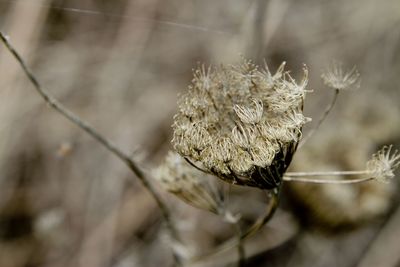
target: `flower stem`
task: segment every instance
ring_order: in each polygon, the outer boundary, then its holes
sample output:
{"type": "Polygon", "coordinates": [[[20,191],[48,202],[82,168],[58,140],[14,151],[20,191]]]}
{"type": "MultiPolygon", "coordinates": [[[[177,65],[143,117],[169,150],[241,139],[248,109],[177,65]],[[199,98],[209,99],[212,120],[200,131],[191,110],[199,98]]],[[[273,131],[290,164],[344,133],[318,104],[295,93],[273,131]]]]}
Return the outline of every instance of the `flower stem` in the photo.
{"type": "MultiPolygon", "coordinates": [[[[6,36],[0,30],[0,38],[4,45],[17,61],[27,77],[33,85],[35,89],[48,105],[70,121],[89,135],[113,154],[125,163],[128,167],[137,177],[153,198],[160,209],[168,230],[173,238],[179,240],[177,231],[170,217],[169,209],[148,180],[144,173],[134,161],[124,152],[109,140],[103,136],[88,123],[82,119],[65,107],[56,99],[49,94],[41,85],[33,73],[28,67],[23,59],[11,44],[6,36]]],[[[174,255],[178,265],[180,265],[178,257],[174,255]]]]}
{"type": "Polygon", "coordinates": [[[360,170],[356,171],[329,171],[305,172],[286,172],[285,175],[287,177],[301,177],[320,176],[331,176],[329,175],[338,176],[342,176],[361,175],[370,174],[370,171],[366,170],[360,170]]]}
{"type": "Polygon", "coordinates": [[[237,265],[238,267],[242,267],[245,266],[245,261],[246,255],[245,257],[244,241],[242,237],[242,231],[240,226],[239,221],[236,221],[234,227],[235,225],[235,228],[238,240],[237,242],[238,260],[237,265]]]}
{"type": "Polygon", "coordinates": [[[366,170],[364,171],[343,171],[321,172],[302,172],[286,173],[283,178],[284,181],[297,182],[311,183],[322,184],[352,184],[366,182],[375,179],[374,177],[355,178],[343,180],[331,179],[324,179],[306,178],[304,177],[321,176],[330,176],[335,175],[340,176],[363,175],[372,173],[366,170]]]}
{"type": "Polygon", "coordinates": [[[190,263],[194,263],[202,261],[217,255],[232,248],[236,247],[239,249],[240,242],[242,242],[246,239],[252,236],[260,230],[266,223],[270,221],[278,207],[280,196],[281,186],[271,191],[272,195],[266,210],[266,213],[261,217],[251,226],[246,231],[241,233],[240,239],[236,238],[230,239],[218,247],[211,251],[198,256],[196,256],[189,260],[190,263]]]}
{"type": "Polygon", "coordinates": [[[319,128],[323,122],[327,117],[329,113],[330,113],[334,106],[338,97],[339,91],[339,89],[336,89],[333,97],[330,103],[326,108],[323,114],[318,121],[314,128],[312,128],[304,138],[300,141],[299,148],[303,146],[309,139],[319,128]]]}

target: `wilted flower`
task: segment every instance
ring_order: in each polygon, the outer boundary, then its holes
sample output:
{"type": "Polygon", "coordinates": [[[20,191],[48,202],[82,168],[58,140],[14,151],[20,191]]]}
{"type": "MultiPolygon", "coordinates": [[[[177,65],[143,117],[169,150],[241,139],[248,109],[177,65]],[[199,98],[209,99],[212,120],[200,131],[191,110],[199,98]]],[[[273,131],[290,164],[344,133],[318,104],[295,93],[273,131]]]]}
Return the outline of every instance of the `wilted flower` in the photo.
{"type": "Polygon", "coordinates": [[[180,156],[171,151],[167,155],[165,161],[156,170],[154,174],[155,178],[160,181],[161,185],[168,191],[187,203],[198,208],[206,210],[218,214],[222,212],[221,198],[216,190],[209,182],[202,172],[194,168],[180,156]]]}
{"type": "Polygon", "coordinates": [[[395,177],[394,172],[400,164],[400,155],[396,149],[391,155],[392,144],[389,146],[384,146],[381,150],[374,154],[371,160],[367,162],[367,170],[371,173],[373,177],[379,181],[386,182],[391,178],[395,177]]]}
{"type": "Polygon", "coordinates": [[[333,62],[329,68],[321,76],[321,77],[326,85],[334,89],[341,90],[355,88],[359,87],[360,81],[360,75],[355,66],[346,72],[343,71],[342,64],[337,62],[333,62]]]}
{"type": "Polygon", "coordinates": [[[178,102],[180,111],[175,115],[173,124],[174,134],[172,142],[175,150],[183,157],[223,180],[233,184],[252,186],[267,189],[275,188],[280,182],[283,175],[291,161],[301,135],[301,128],[309,120],[302,115],[303,106],[306,90],[308,72],[304,68],[304,78],[298,85],[284,69],[284,63],[273,76],[266,66],[263,71],[249,61],[245,61],[241,64],[209,68],[201,67],[194,71],[194,78],[187,93],[181,96],[178,102]]]}

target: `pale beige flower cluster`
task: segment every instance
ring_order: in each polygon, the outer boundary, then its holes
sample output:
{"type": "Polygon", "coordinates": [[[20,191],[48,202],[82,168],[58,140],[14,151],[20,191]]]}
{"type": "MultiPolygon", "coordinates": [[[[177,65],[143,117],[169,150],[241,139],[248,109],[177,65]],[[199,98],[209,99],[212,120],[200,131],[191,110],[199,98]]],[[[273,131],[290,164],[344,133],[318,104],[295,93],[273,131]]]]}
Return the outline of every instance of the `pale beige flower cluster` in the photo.
{"type": "Polygon", "coordinates": [[[167,155],[164,162],[156,169],[154,174],[166,191],[168,191],[187,203],[195,207],[202,209],[207,210],[216,214],[222,214],[223,212],[222,198],[217,190],[201,172],[193,167],[188,163],[177,153],[170,151],[167,155]]]}
{"type": "Polygon", "coordinates": [[[302,111],[306,90],[308,72],[304,67],[304,77],[300,83],[296,83],[284,69],[284,62],[279,68],[275,74],[271,74],[267,66],[262,69],[249,61],[245,61],[240,64],[206,68],[202,66],[194,71],[194,77],[187,93],[181,96],[179,100],[179,112],[175,115],[173,127],[174,133],[172,143],[174,148],[180,155],[208,173],[212,174],[229,183],[269,189],[276,187],[281,181],[282,176],[288,166],[297,147],[301,134],[302,127],[309,119],[303,116],[302,111]]]}
{"type": "Polygon", "coordinates": [[[360,87],[360,75],[356,68],[356,67],[346,71],[343,70],[342,63],[338,62],[332,62],[332,63],[321,76],[322,79],[327,86],[333,89],[340,90],[346,90],[360,87]]]}

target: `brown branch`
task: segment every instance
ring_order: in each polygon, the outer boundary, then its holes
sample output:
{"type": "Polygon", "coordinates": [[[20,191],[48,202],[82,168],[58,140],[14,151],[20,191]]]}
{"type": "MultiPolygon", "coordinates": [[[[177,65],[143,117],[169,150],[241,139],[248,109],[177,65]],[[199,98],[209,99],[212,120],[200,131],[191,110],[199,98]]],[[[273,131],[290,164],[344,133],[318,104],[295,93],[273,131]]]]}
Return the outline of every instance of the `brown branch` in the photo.
{"type": "MultiPolygon", "coordinates": [[[[80,118],[61,104],[58,100],[52,97],[41,85],[33,73],[27,66],[23,59],[9,41],[7,36],[0,31],[0,38],[4,45],[17,61],[25,74],[36,90],[49,106],[54,109],[97,141],[126,164],[130,170],[134,173],[156,202],[161,211],[162,216],[173,239],[180,240],[176,229],[170,217],[170,213],[166,205],[148,180],[144,173],[132,159],[130,158],[128,154],[124,152],[109,140],[104,137],[88,123],[80,118]]],[[[176,254],[174,259],[178,260],[176,254]]]]}

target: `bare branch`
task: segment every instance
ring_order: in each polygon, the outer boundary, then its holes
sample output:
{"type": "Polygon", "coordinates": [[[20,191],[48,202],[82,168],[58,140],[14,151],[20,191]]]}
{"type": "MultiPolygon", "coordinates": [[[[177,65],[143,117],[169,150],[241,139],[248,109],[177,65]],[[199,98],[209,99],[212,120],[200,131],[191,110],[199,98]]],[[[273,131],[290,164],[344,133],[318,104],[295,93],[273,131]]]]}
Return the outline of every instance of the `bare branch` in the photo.
{"type": "MultiPolygon", "coordinates": [[[[33,73],[27,66],[23,59],[9,41],[7,36],[0,31],[0,38],[5,46],[17,61],[27,77],[34,86],[35,89],[40,95],[49,105],[51,107],[57,111],[62,115],[89,135],[125,163],[128,167],[138,178],[154,199],[160,209],[167,228],[174,239],[179,240],[177,231],[170,217],[170,213],[166,205],[148,180],[144,173],[132,159],[124,152],[109,140],[103,136],[88,123],[80,118],[61,104],[58,100],[52,97],[41,85],[33,73]]],[[[176,256],[175,256],[176,260],[178,260],[176,256]]]]}

